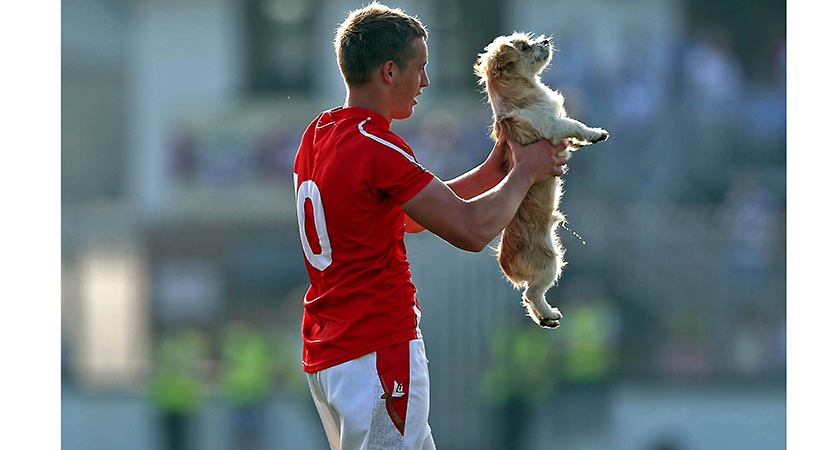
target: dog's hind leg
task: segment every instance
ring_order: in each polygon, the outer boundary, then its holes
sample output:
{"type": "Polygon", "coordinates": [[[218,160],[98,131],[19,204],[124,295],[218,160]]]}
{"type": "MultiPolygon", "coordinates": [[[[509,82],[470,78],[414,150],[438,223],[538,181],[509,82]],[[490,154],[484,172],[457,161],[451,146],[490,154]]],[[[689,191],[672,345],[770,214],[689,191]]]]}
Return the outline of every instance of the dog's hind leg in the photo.
{"type": "Polygon", "coordinates": [[[539,325],[546,328],[556,328],[560,324],[559,320],[563,317],[558,309],[553,307],[547,303],[545,296],[546,291],[554,284],[558,274],[556,258],[552,257],[549,263],[538,272],[533,280],[528,285],[522,296],[523,304],[526,308],[530,317],[539,325]]]}

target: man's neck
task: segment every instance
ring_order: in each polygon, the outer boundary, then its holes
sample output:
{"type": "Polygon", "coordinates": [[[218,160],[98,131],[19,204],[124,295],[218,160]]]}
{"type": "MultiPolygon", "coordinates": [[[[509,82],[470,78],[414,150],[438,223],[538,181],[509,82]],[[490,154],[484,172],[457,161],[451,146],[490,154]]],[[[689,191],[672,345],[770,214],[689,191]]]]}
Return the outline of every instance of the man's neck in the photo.
{"type": "Polygon", "coordinates": [[[387,107],[387,103],[382,94],[377,90],[375,86],[370,85],[361,87],[348,88],[348,91],[345,104],[349,107],[356,107],[368,109],[377,113],[386,119],[389,123],[393,120],[387,107]]]}

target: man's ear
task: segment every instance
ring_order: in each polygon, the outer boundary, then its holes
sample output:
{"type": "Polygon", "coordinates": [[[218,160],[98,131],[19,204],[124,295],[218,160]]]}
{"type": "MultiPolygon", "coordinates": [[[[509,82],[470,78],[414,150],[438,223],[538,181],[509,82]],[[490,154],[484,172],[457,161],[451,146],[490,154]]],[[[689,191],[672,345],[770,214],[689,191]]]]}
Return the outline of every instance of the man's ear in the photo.
{"type": "Polygon", "coordinates": [[[398,68],[393,60],[389,60],[384,63],[380,68],[380,74],[385,82],[387,84],[391,84],[394,82],[396,74],[398,73],[398,68]]]}

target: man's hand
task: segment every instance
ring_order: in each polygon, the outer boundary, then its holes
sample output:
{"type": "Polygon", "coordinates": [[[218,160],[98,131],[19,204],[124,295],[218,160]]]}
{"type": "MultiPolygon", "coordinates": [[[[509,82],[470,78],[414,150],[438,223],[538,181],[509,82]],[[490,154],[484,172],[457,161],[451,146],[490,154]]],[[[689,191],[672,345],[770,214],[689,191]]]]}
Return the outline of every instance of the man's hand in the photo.
{"type": "Polygon", "coordinates": [[[513,158],[514,166],[512,170],[522,170],[530,176],[533,184],[537,184],[554,176],[559,176],[565,173],[565,165],[567,161],[565,157],[569,152],[565,152],[568,143],[565,139],[556,146],[552,146],[549,141],[543,140],[524,146],[518,144],[512,140],[506,140],[513,154],[513,158]]]}

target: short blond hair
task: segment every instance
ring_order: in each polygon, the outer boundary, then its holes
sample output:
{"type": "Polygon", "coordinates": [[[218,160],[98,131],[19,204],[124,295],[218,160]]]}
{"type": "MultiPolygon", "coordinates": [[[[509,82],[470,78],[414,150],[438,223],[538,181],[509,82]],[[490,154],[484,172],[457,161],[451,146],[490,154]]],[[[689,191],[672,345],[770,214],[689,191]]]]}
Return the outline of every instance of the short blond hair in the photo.
{"type": "Polygon", "coordinates": [[[400,69],[404,69],[407,62],[416,55],[411,45],[416,38],[428,38],[428,32],[418,18],[407,14],[400,9],[391,8],[374,1],[368,6],[351,12],[337,30],[334,42],[338,64],[344,79],[348,86],[357,86],[366,84],[374,70],[389,60],[393,60],[400,69]]]}

